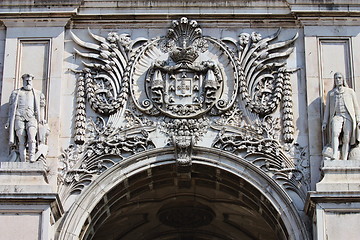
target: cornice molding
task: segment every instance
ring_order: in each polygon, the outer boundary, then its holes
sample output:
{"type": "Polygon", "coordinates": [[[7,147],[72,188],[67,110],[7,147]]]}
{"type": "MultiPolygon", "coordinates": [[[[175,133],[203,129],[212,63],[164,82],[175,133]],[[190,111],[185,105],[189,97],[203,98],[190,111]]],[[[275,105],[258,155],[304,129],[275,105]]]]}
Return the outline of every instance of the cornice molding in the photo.
{"type": "Polygon", "coordinates": [[[166,1],[162,0],[148,1],[140,1],[136,0],[119,2],[107,0],[103,1],[73,0],[65,0],[55,3],[49,0],[29,1],[13,1],[5,0],[0,9],[0,19],[4,19],[6,27],[11,24],[17,26],[47,26],[50,22],[53,24],[55,18],[70,18],[75,24],[98,20],[106,24],[112,25],[118,20],[120,25],[122,21],[159,21],[180,15],[198,19],[209,20],[216,18],[217,22],[222,21],[227,23],[233,21],[240,24],[246,20],[252,27],[258,21],[267,26],[272,23],[283,26],[310,25],[315,25],[320,23],[326,25],[358,25],[360,16],[360,5],[359,1],[349,0],[316,1],[312,0],[276,0],[271,2],[262,0],[250,1],[245,2],[232,0],[228,1],[203,0],[199,1],[166,1]],[[51,20],[47,20],[50,16],[51,20]],[[40,19],[35,21],[32,19],[40,19]]]}
{"type": "Polygon", "coordinates": [[[11,203],[18,205],[20,204],[25,205],[38,205],[49,204],[53,215],[56,222],[62,215],[63,215],[64,211],[62,204],[57,193],[24,193],[18,192],[16,193],[1,193],[0,196],[0,204],[13,204],[11,203]]]}
{"type": "Polygon", "coordinates": [[[306,200],[304,208],[304,210],[309,216],[313,216],[315,212],[316,208],[316,204],[325,203],[341,203],[345,204],[352,203],[360,203],[360,191],[334,191],[330,192],[314,191],[309,191],[306,200]]]}
{"type": "Polygon", "coordinates": [[[0,22],[1,20],[5,26],[9,28],[10,27],[63,27],[69,22],[70,18],[71,17],[55,18],[42,18],[38,17],[28,18],[22,18],[18,17],[20,18],[0,18],[0,22]]]}

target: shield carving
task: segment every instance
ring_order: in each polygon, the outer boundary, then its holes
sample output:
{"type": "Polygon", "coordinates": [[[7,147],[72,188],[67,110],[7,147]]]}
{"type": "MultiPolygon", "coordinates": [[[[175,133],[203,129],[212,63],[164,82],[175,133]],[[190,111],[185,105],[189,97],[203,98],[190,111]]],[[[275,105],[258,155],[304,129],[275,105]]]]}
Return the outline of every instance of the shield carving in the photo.
{"type": "Polygon", "coordinates": [[[181,77],[176,78],[176,90],[175,92],[177,96],[187,97],[192,95],[193,79],[187,76],[186,72],[182,72],[184,73],[181,73],[181,77]]]}

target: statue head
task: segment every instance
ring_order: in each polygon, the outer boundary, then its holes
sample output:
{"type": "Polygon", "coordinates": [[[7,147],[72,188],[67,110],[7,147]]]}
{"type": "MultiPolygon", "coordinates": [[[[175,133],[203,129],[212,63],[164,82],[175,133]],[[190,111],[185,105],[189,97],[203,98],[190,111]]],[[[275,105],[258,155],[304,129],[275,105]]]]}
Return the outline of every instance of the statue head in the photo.
{"type": "Polygon", "coordinates": [[[34,76],[31,74],[24,74],[23,76],[22,74],[23,84],[23,88],[26,90],[31,90],[33,86],[33,82],[34,76]]]}
{"type": "Polygon", "coordinates": [[[344,78],[343,74],[339,72],[336,72],[334,75],[334,87],[343,86],[348,87],[347,83],[344,78]]]}

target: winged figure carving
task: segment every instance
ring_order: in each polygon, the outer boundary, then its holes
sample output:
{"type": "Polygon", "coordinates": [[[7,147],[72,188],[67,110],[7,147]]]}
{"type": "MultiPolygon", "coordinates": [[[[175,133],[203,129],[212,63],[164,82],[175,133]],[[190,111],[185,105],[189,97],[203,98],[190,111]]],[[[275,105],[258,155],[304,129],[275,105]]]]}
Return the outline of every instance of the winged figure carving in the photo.
{"type": "Polygon", "coordinates": [[[228,38],[222,39],[225,43],[229,43],[235,47],[239,76],[239,94],[246,108],[250,112],[247,116],[258,116],[263,117],[274,112],[282,102],[282,114],[284,138],[285,142],[291,142],[293,138],[294,129],[293,125],[292,98],[291,99],[292,92],[289,74],[297,70],[290,70],[286,68],[286,60],[294,49],[293,44],[299,35],[297,34],[291,39],[279,42],[274,42],[280,34],[281,28],[273,35],[268,37],[262,38],[261,34],[255,32],[251,33],[240,33],[238,41],[228,38]]]}
{"type": "Polygon", "coordinates": [[[280,29],[275,35],[262,39],[260,34],[256,33],[249,34],[245,33],[241,33],[239,41],[240,47],[239,55],[240,73],[240,93],[243,99],[251,110],[259,114],[264,115],[273,112],[279,103],[283,94],[282,90],[284,85],[283,80],[284,77],[282,73],[288,71],[284,67],[286,63],[286,59],[293,51],[292,43],[297,39],[298,35],[287,41],[272,43],[271,42],[276,39],[280,32],[280,29]]]}
{"type": "Polygon", "coordinates": [[[76,43],[91,52],[84,53],[76,49],[75,50],[77,54],[92,61],[91,63],[83,62],[85,67],[83,71],[84,73],[88,100],[93,110],[101,114],[105,114],[107,115],[113,113],[123,106],[127,96],[128,80],[124,75],[128,60],[128,51],[130,47],[131,40],[129,35],[125,34],[119,35],[113,32],[109,33],[107,38],[93,34],[89,31],[90,36],[99,43],[91,43],[80,40],[75,34],[71,32],[71,36],[76,43]]]}
{"type": "Polygon", "coordinates": [[[131,51],[137,43],[148,40],[144,38],[138,38],[132,41],[129,34],[118,34],[114,32],[110,32],[106,38],[92,33],[89,28],[88,33],[95,42],[85,42],[78,37],[72,32],[70,32],[72,38],[76,44],[85,50],[81,51],[75,48],[75,52],[90,62],[83,61],[84,66],[78,79],[77,94],[77,109],[75,121],[76,127],[75,142],[82,143],[85,129],[86,120],[85,107],[85,100],[87,100],[92,109],[97,113],[109,116],[109,122],[116,124],[118,119],[123,113],[128,96],[129,88],[129,73],[126,68],[129,62],[131,51]]]}

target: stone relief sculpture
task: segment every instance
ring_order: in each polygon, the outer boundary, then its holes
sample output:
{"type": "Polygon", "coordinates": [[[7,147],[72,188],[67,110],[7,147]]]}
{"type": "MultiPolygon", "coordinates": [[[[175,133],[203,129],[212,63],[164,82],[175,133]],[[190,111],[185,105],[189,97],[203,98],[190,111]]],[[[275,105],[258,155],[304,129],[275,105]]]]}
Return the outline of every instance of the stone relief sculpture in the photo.
{"type": "Polygon", "coordinates": [[[23,87],[20,88],[13,91],[10,97],[9,104],[9,116],[5,128],[9,130],[9,144],[11,148],[16,148],[18,149],[21,161],[26,162],[24,161],[34,162],[39,159],[40,156],[46,157],[47,151],[47,146],[46,139],[50,131],[45,119],[45,97],[43,93],[33,88],[33,82],[34,76],[30,74],[24,74],[22,77],[23,83],[23,87]]]}
{"type": "Polygon", "coordinates": [[[360,111],[354,90],[348,87],[342,74],[338,72],[334,74],[334,86],[332,90],[328,92],[327,97],[322,128],[324,132],[328,127],[328,133],[331,149],[327,148],[324,152],[324,155],[332,158],[330,159],[336,159],[347,160],[350,148],[350,146],[358,143],[360,138],[359,130],[360,118],[360,111]],[[338,150],[339,146],[341,146],[340,155],[338,150]]]}
{"type": "Polygon", "coordinates": [[[197,22],[184,17],[174,21],[166,36],[161,36],[150,39],[140,38],[132,40],[128,34],[109,33],[107,37],[98,36],[88,31],[93,42],[85,42],[71,32],[72,38],[80,49],[74,51],[87,61],[83,61],[84,69],[73,71],[79,74],[77,81],[77,106],[75,118],[75,144],[64,150],[59,180],[63,183],[65,196],[82,189],[102,172],[133,154],[164,146],[152,140],[162,138],[167,139],[166,146],[174,148],[174,157],[179,168],[188,170],[192,163],[193,148],[203,141],[209,146],[236,154],[239,158],[252,163],[276,179],[280,184],[305,198],[304,189],[309,185],[299,182],[308,180],[306,157],[306,148],[298,145],[294,140],[294,131],[291,81],[290,76],[296,69],[286,69],[286,58],[292,53],[297,34],[291,40],[276,42],[281,30],[271,36],[263,38],[259,33],[241,33],[238,39],[230,38],[219,39],[209,36],[204,36],[201,28],[197,22]],[[88,110],[97,115],[96,120],[88,117],[88,110]],[[205,139],[208,133],[217,138],[205,139]]]}

